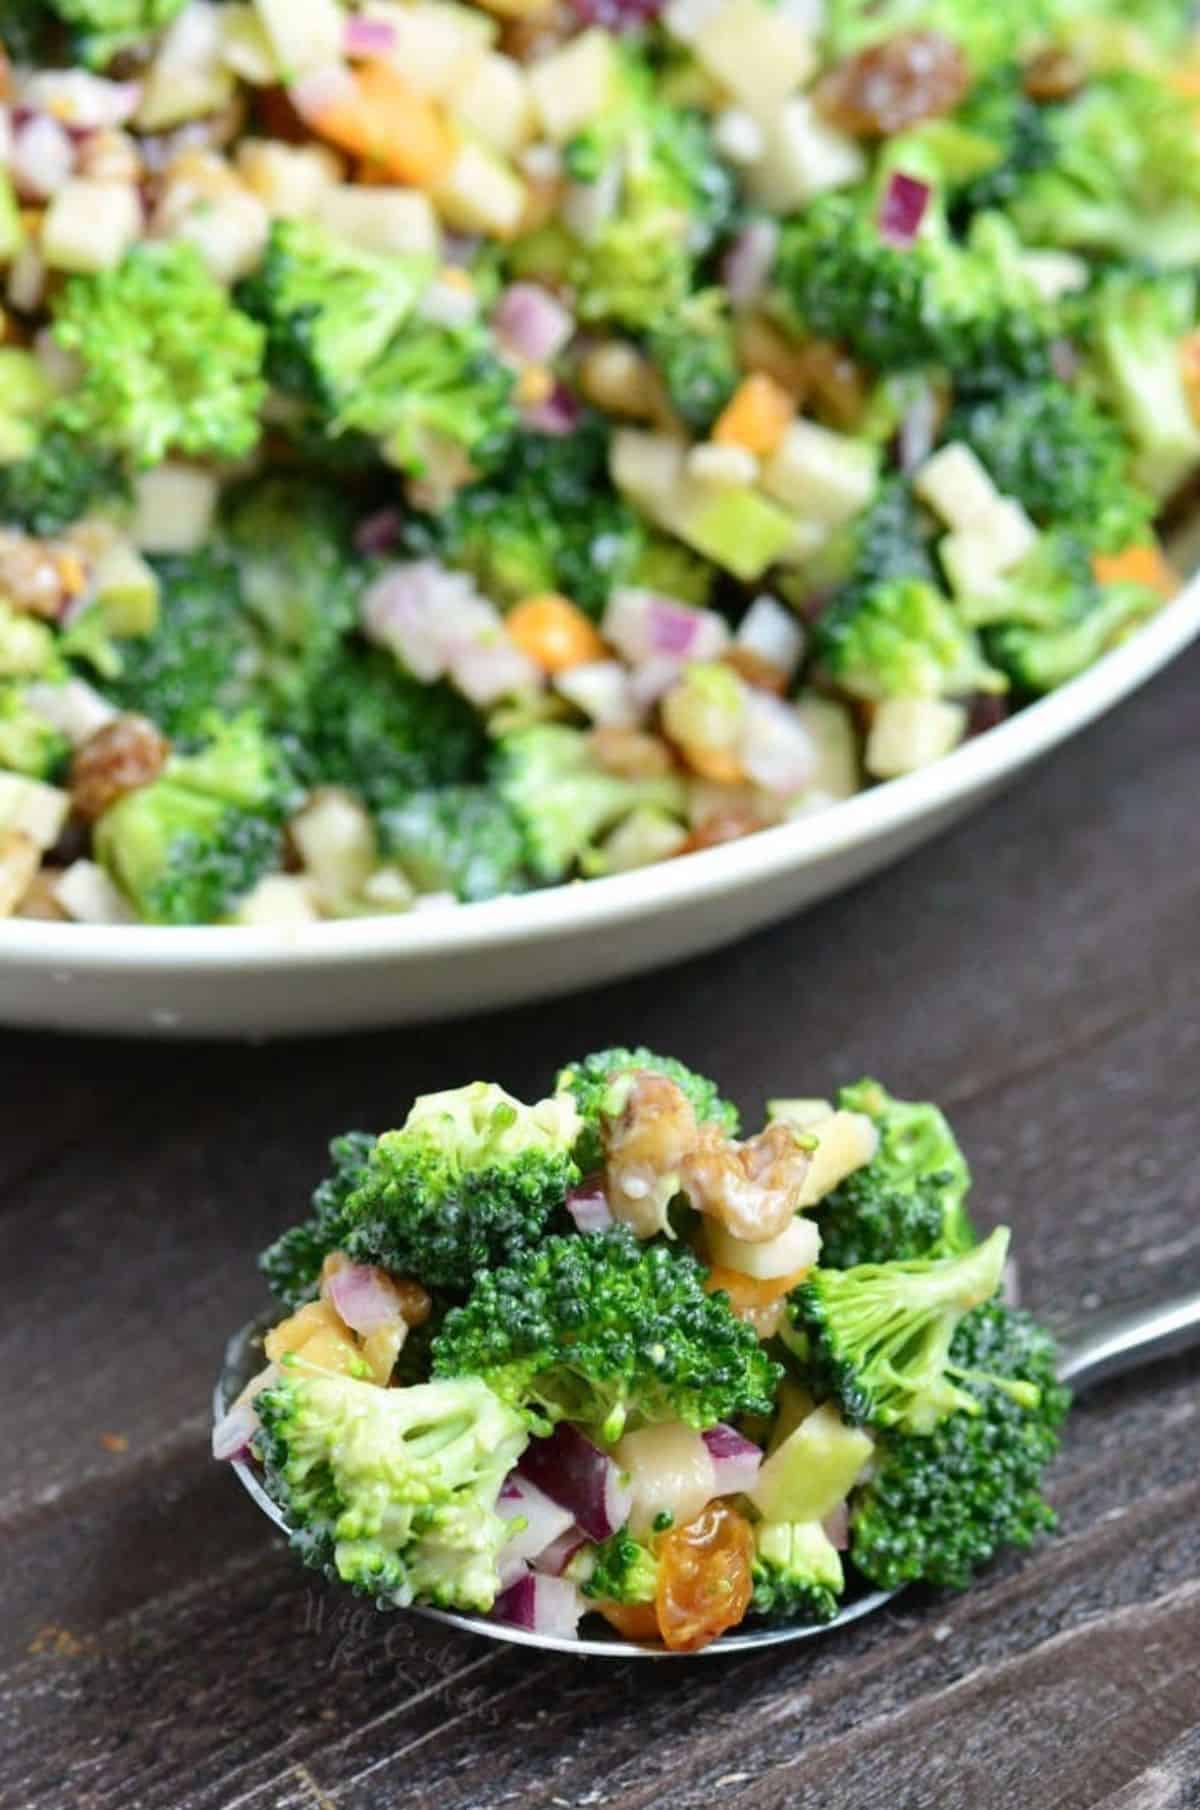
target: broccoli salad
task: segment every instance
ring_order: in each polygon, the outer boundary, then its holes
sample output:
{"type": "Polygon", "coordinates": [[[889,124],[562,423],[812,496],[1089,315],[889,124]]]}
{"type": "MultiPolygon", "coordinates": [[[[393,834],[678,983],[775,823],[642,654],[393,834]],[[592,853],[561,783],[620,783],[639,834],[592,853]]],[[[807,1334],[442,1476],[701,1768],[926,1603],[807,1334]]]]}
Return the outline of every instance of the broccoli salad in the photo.
{"type": "Polygon", "coordinates": [[[1026,1547],[1055,1521],[1041,1488],[1068,1404],[1050,1336],[1005,1298],[1006,1229],[978,1239],[965,1208],[970,1172],[939,1108],[894,1098],[872,1079],[843,1088],[835,1099],[772,1100],[764,1128],[740,1140],[738,1112],[710,1080],[646,1049],[607,1049],[562,1069],[553,1095],[530,1107],[484,1081],[417,1099],[400,1130],[339,1137],[308,1219],[280,1235],[259,1262],[286,1315],[264,1337],[265,1363],[214,1428],[214,1456],[256,1463],[302,1561],[390,1609],[424,1603],[570,1639],[596,1617],[628,1639],[694,1652],[741,1623],[820,1623],[835,1618],[847,1592],[918,1581],[959,1589],[1004,1546],[1026,1547]]]}
{"type": "Polygon", "coordinates": [[[482,0],[6,0],[0,7],[0,914],[92,922],[282,924],[444,906],[630,870],[792,820],[928,763],[1079,673],[1156,611],[1177,584],[1154,527],[1200,466],[1200,53],[1183,0],[482,0]]]}

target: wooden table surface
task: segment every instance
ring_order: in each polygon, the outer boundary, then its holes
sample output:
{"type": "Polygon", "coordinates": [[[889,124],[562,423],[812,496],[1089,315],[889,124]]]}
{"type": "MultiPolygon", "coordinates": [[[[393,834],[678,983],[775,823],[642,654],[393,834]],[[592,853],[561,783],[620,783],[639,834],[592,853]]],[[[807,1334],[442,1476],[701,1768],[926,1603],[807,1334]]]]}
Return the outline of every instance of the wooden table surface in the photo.
{"type": "Polygon", "coordinates": [[[562,1057],[638,1039],[709,1069],[750,1110],[770,1092],[819,1093],[864,1071],[950,1106],[975,1168],[978,1218],[1013,1223],[1026,1301],[1064,1330],[1097,1307],[1200,1278],[1200,965],[1200,652],[1196,652],[964,828],[841,900],[709,960],[561,1003],[448,1027],[272,1048],[167,1047],[5,1035],[0,1188],[6,1310],[0,1318],[0,1551],[0,1805],[5,1810],[356,1810],[580,1807],[688,1810],[1194,1810],[1200,1802],[1200,1365],[1182,1358],[1081,1402],[1052,1479],[1062,1532],[1031,1555],[1001,1563],[966,1597],[910,1594],[873,1619],[809,1645],[684,1664],[586,1662],[513,1650],[401,1615],[381,1616],[303,1573],[208,1449],[208,1396],[225,1335],[263,1304],[252,1255],[303,1207],[331,1133],[398,1122],[413,1094],[486,1075],[534,1098],[562,1057]]]}

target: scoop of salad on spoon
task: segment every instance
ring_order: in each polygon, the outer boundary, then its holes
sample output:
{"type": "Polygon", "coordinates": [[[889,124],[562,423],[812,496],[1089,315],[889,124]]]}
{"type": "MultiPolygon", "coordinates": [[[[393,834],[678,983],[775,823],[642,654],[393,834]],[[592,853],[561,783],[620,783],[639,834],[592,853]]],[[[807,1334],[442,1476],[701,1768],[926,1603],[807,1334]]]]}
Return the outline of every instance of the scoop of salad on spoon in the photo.
{"type": "Polygon", "coordinates": [[[709,1080],[647,1050],[608,1050],[562,1069],[554,1096],[528,1107],[486,1082],[418,1099],[399,1131],[335,1139],[332,1172],[314,1193],[312,1215],[265,1251],[260,1263],[288,1316],[248,1327],[232,1341],[217,1391],[214,1445],[305,1561],[387,1608],[415,1608],[493,1637],[599,1655],[681,1654],[797,1639],[866,1614],[910,1581],[962,1588],[1003,1545],[1027,1546],[1054,1522],[1041,1486],[1074,1385],[1184,1338],[1200,1321],[1200,1298],[1096,1332],[1061,1358],[1049,1334],[1003,1298],[1009,1233],[977,1239],[966,1210],[969,1169],[939,1109],[897,1100],[871,1080],[841,1090],[837,1101],[775,1100],[763,1131],[739,1141],[737,1112],[709,1080]]]}

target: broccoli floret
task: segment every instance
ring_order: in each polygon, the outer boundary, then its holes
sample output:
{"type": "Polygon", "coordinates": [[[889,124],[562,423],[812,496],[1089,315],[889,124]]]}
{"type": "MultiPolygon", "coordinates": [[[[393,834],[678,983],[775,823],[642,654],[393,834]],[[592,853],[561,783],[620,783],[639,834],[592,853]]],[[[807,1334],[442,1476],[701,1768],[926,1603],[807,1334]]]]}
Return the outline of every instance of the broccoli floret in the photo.
{"type": "Polygon", "coordinates": [[[527,1441],[520,1419],[477,1378],[389,1389],[332,1374],[288,1371],[254,1399],[262,1427],[255,1440],[264,1464],[267,1490],[286,1514],[293,1547],[305,1563],[373,1598],[379,1607],[403,1607],[418,1599],[449,1608],[487,1612],[499,1591],[498,1554],[512,1527],[495,1512],[500,1487],[527,1441]]]}
{"type": "Polygon", "coordinates": [[[1190,406],[1180,351],[1182,341],[1197,321],[1197,287],[1194,277],[1179,275],[1155,277],[1120,271],[1102,278],[1081,304],[1096,371],[1103,390],[1136,450],[1131,475],[1160,501],[1166,501],[1200,465],[1200,424],[1190,406]]]}
{"type": "Polygon", "coordinates": [[[476,323],[454,328],[423,320],[405,327],[371,366],[358,387],[343,399],[331,431],[355,430],[378,440],[386,462],[413,476],[423,474],[440,447],[460,449],[477,472],[489,470],[503,459],[519,420],[513,400],[514,378],[510,367],[499,358],[489,333],[476,323]]]}
{"type": "MultiPolygon", "coordinates": [[[[105,67],[120,51],[141,46],[143,41],[165,28],[182,9],[188,0],[52,0],[53,10],[74,29],[75,44],[84,60],[96,67],[105,67]]],[[[4,33],[6,40],[9,28],[5,19],[4,33]]]]}
{"type": "Polygon", "coordinates": [[[945,1416],[959,1409],[974,1413],[976,1404],[955,1379],[960,1374],[949,1361],[949,1348],[962,1318],[972,1309],[990,1300],[998,1288],[1010,1238],[1007,1229],[999,1228],[986,1242],[955,1257],[869,1264],[846,1270],[818,1268],[788,1297],[792,1322],[808,1336],[814,1372],[830,1387],[847,1422],[926,1433],[945,1416]]]}
{"type": "Polygon", "coordinates": [[[1002,215],[987,212],[974,218],[966,245],[952,241],[939,206],[931,203],[922,232],[910,247],[890,244],[879,231],[874,188],[864,196],[823,195],[783,229],[776,269],[777,303],[787,323],[805,334],[845,341],[860,359],[883,372],[937,365],[979,381],[1042,376],[1050,369],[1050,343],[1056,322],[1022,267],[1020,249],[1002,215]]]}
{"type": "Polygon", "coordinates": [[[325,1257],[338,1248],[348,1228],[344,1210],[347,1201],[366,1181],[370,1156],[376,1141],[374,1134],[352,1130],[332,1140],[329,1146],[333,1169],[312,1194],[312,1218],[290,1229],[259,1255],[259,1266],[275,1296],[293,1310],[314,1296],[325,1257]]]}
{"type": "Polygon", "coordinates": [[[373,813],[400,808],[414,791],[475,781],[481,774],[487,742],[482,723],[469,703],[444,682],[425,684],[404,672],[390,654],[349,640],[336,648],[328,659],[312,668],[311,681],[286,718],[298,774],[307,786],[341,785],[358,793],[373,813]]]}
{"type": "Polygon", "coordinates": [[[562,725],[546,724],[514,731],[499,742],[493,766],[493,784],[520,823],[525,839],[527,865],[536,880],[549,885],[565,879],[596,837],[641,806],[683,816],[683,783],[673,775],[651,780],[628,780],[607,772],[592,756],[586,733],[562,725]]]}
{"type": "Polygon", "coordinates": [[[451,892],[464,901],[482,900],[520,889],[523,871],[525,839],[505,802],[484,786],[452,786],[417,792],[380,815],[380,836],[384,852],[397,861],[418,892],[451,892]]]}
{"type": "Polygon", "coordinates": [[[279,862],[281,823],[297,799],[290,774],[256,718],[250,713],[231,721],[212,723],[212,739],[194,754],[172,757],[157,780],[120,798],[96,823],[94,842],[97,859],[143,919],[151,923],[181,925],[213,922],[226,918],[263,875],[279,862]]]}
{"type": "Polygon", "coordinates": [[[537,593],[560,592],[595,617],[601,615],[613,587],[633,582],[645,549],[646,532],[640,516],[614,490],[608,472],[608,426],[599,416],[588,413],[568,438],[526,432],[512,444],[505,471],[462,488],[445,508],[432,515],[411,515],[404,526],[406,548],[415,555],[431,555],[472,575],[483,592],[503,606],[537,593]]]}
{"type": "Polygon", "coordinates": [[[1145,539],[1155,512],[1155,500],[1131,481],[1129,448],[1114,419],[1086,393],[1052,382],[1013,387],[997,395],[968,398],[957,408],[946,425],[946,439],[967,442],[985,464],[999,491],[1020,501],[1039,525],[1070,528],[1100,552],[1116,552],[1145,539]]]}
{"type": "Polygon", "coordinates": [[[851,1174],[822,1200],[819,1207],[822,1268],[842,1269],[891,1261],[954,1256],[970,1248],[976,1239],[964,1204],[971,1180],[965,1158],[943,1113],[935,1105],[896,1100],[877,1082],[865,1080],[839,1091],[838,1105],[843,1110],[867,1114],[878,1128],[879,1145],[871,1162],[851,1174]]]}
{"type": "Polygon", "coordinates": [[[53,307],[55,341],[82,363],[82,381],[56,404],[51,418],[76,438],[141,466],[154,465],[171,452],[230,460],[245,456],[258,441],[265,386],[261,378],[263,329],[233,305],[224,289],[209,275],[195,246],[180,241],[136,246],[114,270],[70,278],[53,307]]]}
{"type": "Polygon", "coordinates": [[[1047,165],[1054,156],[1053,138],[1046,124],[1046,110],[1026,94],[1023,69],[1012,64],[993,69],[977,84],[953,118],[956,128],[967,135],[979,161],[975,170],[956,182],[952,177],[951,213],[956,222],[967,220],[976,212],[1005,207],[1031,173],[1047,165]]]}
{"type": "Polygon", "coordinates": [[[650,330],[646,348],[664,383],[672,406],[686,425],[701,436],[706,434],[738,386],[740,371],[727,299],[722,291],[714,288],[688,297],[679,308],[650,330]]]}
{"type": "Polygon", "coordinates": [[[0,520],[42,536],[56,535],[102,503],[123,503],[128,493],[128,483],[117,459],[80,440],[62,428],[50,426],[41,434],[29,455],[11,464],[0,465],[0,520]]]}
{"type": "Polygon", "coordinates": [[[930,582],[900,579],[864,590],[852,589],[837,596],[815,624],[814,649],[826,674],[842,691],[870,700],[893,696],[952,696],[1005,690],[1004,678],[988,665],[974,633],[962,623],[949,600],[930,582]]]}
{"type": "Polygon", "coordinates": [[[1200,262],[1200,143],[1191,102],[1171,89],[1163,78],[1144,71],[1125,69],[1092,78],[1075,98],[1045,110],[1046,127],[1053,144],[1053,160],[1022,181],[1008,207],[1018,230],[1026,242],[1148,262],[1164,268],[1186,268],[1200,262]]]}
{"type": "Polygon", "coordinates": [[[841,1557],[819,1522],[763,1522],[755,1527],[756,1555],[753,1566],[752,1613],[774,1620],[813,1623],[826,1623],[836,1616],[845,1583],[841,1557]]]}
{"type": "Polygon", "coordinates": [[[1004,7],[982,7],[977,0],[831,0],[826,16],[826,48],[831,56],[842,57],[906,31],[937,31],[958,43],[978,75],[1014,57],[1040,40],[1048,24],[1047,0],[1010,0],[1004,7]]]}
{"type": "Polygon", "coordinates": [[[1056,1382],[1054,1341],[1027,1315],[995,1303],[977,1308],[961,1322],[950,1349],[950,1358],[973,1402],[974,1412],[954,1412],[926,1435],[891,1431],[879,1440],[872,1477],[852,1501],[850,1554],[858,1572],[887,1590],[919,1579],[943,1587],[964,1588],[976,1570],[1004,1546],[1028,1547],[1039,1533],[1054,1526],[1054,1514],[1041,1495],[1042,1477],[1058,1446],[1057,1432],[1069,1405],[1069,1392],[1056,1382]]]}
{"type": "Polygon", "coordinates": [[[860,598],[878,587],[899,580],[933,581],[937,573],[930,547],[930,522],[918,506],[910,484],[899,475],[884,476],[867,507],[833,536],[825,549],[806,565],[796,588],[797,602],[826,586],[836,588],[836,601],[846,605],[851,597],[860,598]]]}
{"type": "Polygon", "coordinates": [[[658,1565],[653,1551],[635,1539],[626,1526],[588,1550],[589,1569],[581,1585],[582,1592],[586,1597],[625,1604],[641,1604],[653,1602],[656,1592],[658,1565]]]}
{"type": "Polygon", "coordinates": [[[0,769],[47,781],[55,779],[65,765],[70,755],[70,744],[64,735],[26,703],[22,686],[12,680],[0,681],[0,769]]]}
{"type": "Polygon", "coordinates": [[[1,36],[7,55],[15,62],[33,66],[44,65],[51,59],[57,46],[54,41],[59,31],[58,22],[45,0],[6,0],[1,36]]]}
{"type": "Polygon", "coordinates": [[[242,604],[236,568],[228,559],[208,551],[154,561],[161,585],[158,621],[150,635],[122,640],[117,671],[106,679],[105,692],[119,707],[148,716],[173,740],[188,742],[199,738],[212,711],[233,712],[247,703],[253,694],[258,642],[242,604]]]}
{"type": "Polygon", "coordinates": [[[335,1172],[314,1197],[312,1219],[283,1236],[261,1259],[264,1270],[289,1301],[305,1297],[315,1285],[324,1256],[335,1250],[419,1281],[425,1286],[465,1295],[481,1269],[522,1258],[558,1215],[580,1173],[570,1154],[579,1122],[569,1102],[552,1099],[527,1107],[493,1084],[478,1082],[463,1088],[417,1098],[402,1129],[383,1134],[368,1148],[363,1134],[352,1134],[334,1146],[335,1172]]]}
{"type": "Polygon", "coordinates": [[[275,385],[332,413],[351,397],[404,321],[408,319],[435,270],[431,259],[415,255],[380,255],[348,245],[312,221],[276,220],[260,268],[240,285],[238,295],[242,306],[266,327],[266,368],[275,385]]]}
{"type": "Polygon", "coordinates": [[[626,1427],[676,1420],[700,1429],[744,1413],[769,1413],[780,1373],[750,1327],[735,1317],[724,1294],[704,1292],[705,1270],[686,1252],[640,1243],[624,1228],[603,1235],[548,1237],[513,1266],[481,1274],[465,1306],[451,1310],[433,1344],[434,1375],[478,1375],[526,1414],[533,1429],[545,1432],[560,1417],[580,1423],[606,1442],[615,1441],[626,1427]]]}
{"type": "Polygon", "coordinates": [[[982,596],[965,598],[961,606],[968,620],[983,627],[983,638],[989,656],[1021,692],[1039,694],[1054,689],[1086,668],[1161,605],[1161,597],[1147,587],[1126,582],[1102,584],[1096,577],[1086,545],[1068,533],[1045,534],[1011,575],[982,596]]]}
{"type": "Polygon", "coordinates": [[[673,1057],[659,1055],[643,1047],[630,1049],[619,1047],[596,1052],[563,1067],[556,1078],[556,1092],[570,1094],[580,1114],[582,1127],[575,1155],[585,1174],[599,1168],[603,1159],[603,1124],[619,1098],[621,1078],[643,1070],[667,1077],[684,1092],[699,1123],[713,1123],[727,1137],[736,1137],[739,1127],[739,1113],[734,1103],[722,1097],[715,1082],[693,1071],[673,1057]]]}

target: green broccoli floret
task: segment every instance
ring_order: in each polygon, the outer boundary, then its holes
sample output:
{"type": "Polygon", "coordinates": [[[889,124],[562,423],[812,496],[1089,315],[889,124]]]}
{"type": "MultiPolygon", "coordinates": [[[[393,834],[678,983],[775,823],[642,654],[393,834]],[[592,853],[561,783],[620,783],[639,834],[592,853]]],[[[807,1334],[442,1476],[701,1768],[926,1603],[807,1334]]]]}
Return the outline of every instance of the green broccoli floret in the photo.
{"type": "Polygon", "coordinates": [[[687,298],[680,307],[653,327],[647,337],[646,348],[665,385],[672,407],[686,425],[701,436],[705,436],[737,387],[741,375],[727,299],[720,289],[708,289],[687,298]]]}
{"type": "MultiPolygon", "coordinates": [[[[167,26],[182,9],[188,0],[52,0],[53,11],[74,29],[75,42],[82,59],[96,67],[104,67],[121,51],[137,47],[167,26]]],[[[5,19],[4,34],[7,40],[9,26],[5,19]]]]}
{"type": "Polygon", "coordinates": [[[841,1557],[819,1522],[763,1522],[755,1526],[756,1555],[753,1566],[751,1612],[773,1620],[812,1623],[827,1623],[837,1615],[845,1583],[841,1557]]]}
{"type": "Polygon", "coordinates": [[[1007,381],[1016,376],[1042,377],[1050,368],[1050,345],[1056,323],[1052,311],[1040,300],[1021,262],[1021,249],[1002,214],[976,215],[965,245],[952,240],[940,205],[932,202],[919,237],[907,248],[889,243],[880,232],[875,188],[856,195],[823,195],[784,227],[776,266],[777,304],[786,323],[803,333],[843,341],[867,364],[885,372],[938,365],[976,381],[1007,381]]]}
{"type": "Polygon", "coordinates": [[[23,687],[14,680],[0,681],[0,770],[19,773],[41,780],[52,781],[65,766],[72,747],[66,737],[42,716],[32,709],[25,700],[23,687]]]}
{"type": "Polygon", "coordinates": [[[287,729],[298,775],[307,786],[340,785],[358,793],[374,814],[401,807],[414,791],[475,781],[481,775],[487,742],[483,726],[472,706],[445,682],[425,684],[403,671],[390,654],[349,640],[339,645],[323,663],[314,664],[306,690],[288,712],[287,729]]]}
{"type": "Polygon", "coordinates": [[[155,781],[122,797],[104,813],[95,827],[94,844],[97,859],[145,922],[174,925],[201,924],[224,919],[280,857],[280,826],[297,799],[290,774],[253,713],[225,722],[213,720],[211,740],[194,754],[173,756],[155,781]]]}
{"type": "Polygon", "coordinates": [[[620,1099],[621,1079],[637,1071],[647,1071],[670,1078],[686,1096],[698,1122],[715,1124],[728,1138],[737,1136],[740,1116],[734,1103],[722,1097],[716,1083],[670,1056],[661,1056],[645,1048],[616,1048],[595,1052],[563,1067],[556,1078],[556,1092],[570,1094],[579,1112],[583,1126],[574,1154],[585,1174],[599,1168],[603,1159],[603,1129],[606,1117],[624,1104],[620,1099]]]}
{"type": "Polygon", "coordinates": [[[982,627],[987,654],[1021,692],[1037,695],[1051,690],[1077,675],[1161,606],[1161,596],[1144,586],[1125,582],[1102,584],[1096,577],[1086,545],[1069,533],[1045,534],[1015,570],[983,596],[963,598],[961,608],[967,620],[982,627]]]}
{"type": "Polygon", "coordinates": [[[525,839],[527,864],[534,878],[545,885],[565,880],[595,838],[641,806],[681,817],[684,810],[683,783],[674,775],[648,780],[629,780],[607,772],[592,756],[586,733],[555,723],[518,730],[500,739],[493,765],[493,785],[520,823],[525,839]]]}
{"type": "Polygon", "coordinates": [[[243,457],[254,447],[260,434],[259,411],[266,392],[261,376],[263,330],[232,304],[225,290],[209,275],[195,246],[181,241],[136,246],[114,270],[69,279],[53,307],[53,335],[58,344],[82,363],[82,381],[56,404],[50,418],[77,438],[142,467],[158,463],[171,452],[229,460],[243,457]]]}
{"type": "Polygon", "coordinates": [[[955,1257],[869,1264],[845,1270],[818,1268],[788,1297],[792,1322],[808,1335],[814,1372],[829,1386],[847,1422],[926,1433],[941,1419],[959,1409],[975,1413],[977,1405],[955,1379],[960,1375],[949,1359],[950,1346],[961,1319],[972,1309],[990,1300],[999,1286],[1009,1240],[1008,1229],[999,1228],[982,1244],[955,1257]]]}
{"type": "Polygon", "coordinates": [[[1098,381],[1136,451],[1131,475],[1159,501],[1166,501],[1200,465],[1200,424],[1190,407],[1181,355],[1181,342],[1197,322],[1197,286],[1194,277],[1181,275],[1150,277],[1120,270],[1102,278],[1081,303],[1098,381]]]}
{"type": "Polygon", "coordinates": [[[957,179],[948,171],[951,193],[951,214],[957,224],[978,212],[1006,206],[1029,175],[1053,160],[1053,140],[1046,123],[1046,110],[1025,93],[1024,70],[1015,63],[993,68],[974,88],[954,116],[954,125],[974,148],[977,166],[957,179]]]}
{"type": "Polygon", "coordinates": [[[450,786],[413,793],[407,800],[384,811],[380,818],[380,838],[384,853],[399,864],[418,892],[451,892],[464,901],[478,901],[521,889],[525,847],[522,833],[506,803],[485,786],[450,786]]]}
{"type": "Polygon", "coordinates": [[[293,1310],[315,1295],[324,1258],[339,1247],[348,1230],[345,1212],[346,1201],[364,1184],[376,1139],[373,1134],[352,1130],[330,1141],[329,1150],[333,1165],[331,1173],[318,1185],[311,1198],[312,1218],[289,1229],[260,1255],[259,1266],[275,1296],[293,1310]]]}
{"type": "Polygon", "coordinates": [[[1085,393],[1051,381],[964,400],[950,417],[944,437],[969,444],[983,462],[1000,491],[1019,500],[1039,525],[1070,528],[1101,552],[1116,552],[1145,539],[1156,511],[1155,500],[1131,481],[1129,448],[1115,420],[1085,393]]]}
{"type": "Polygon", "coordinates": [[[586,414],[570,437],[560,438],[526,431],[513,443],[504,471],[461,488],[446,507],[431,515],[409,515],[404,530],[406,549],[416,555],[432,555],[473,576],[482,591],[503,606],[542,592],[560,592],[594,616],[601,615],[613,587],[634,582],[647,539],[641,517],[614,490],[608,472],[608,426],[598,415],[586,414]]]}
{"type": "Polygon", "coordinates": [[[655,1599],[658,1567],[654,1553],[635,1539],[626,1526],[588,1550],[587,1555],[590,1567],[580,1586],[585,1597],[626,1604],[645,1604],[655,1599]]]}
{"type": "Polygon", "coordinates": [[[465,1296],[481,1269],[523,1258],[560,1213],[568,1192],[580,1177],[570,1151],[578,1130],[578,1117],[569,1103],[555,1098],[527,1107],[493,1084],[481,1083],[417,1098],[402,1128],[383,1134],[368,1149],[363,1134],[352,1134],[333,1147],[335,1173],[314,1197],[312,1219],[289,1232],[263,1255],[262,1267],[289,1302],[307,1295],[315,1285],[323,1258],[335,1249],[426,1285],[465,1296]]]}
{"type": "Polygon", "coordinates": [[[799,603],[823,587],[836,588],[836,600],[844,605],[898,579],[932,581],[936,575],[929,520],[918,506],[910,484],[899,475],[884,476],[867,507],[834,535],[813,561],[807,562],[794,590],[799,603]]]}
{"type": "Polygon", "coordinates": [[[669,105],[648,62],[626,46],[617,53],[612,96],[597,118],[564,146],[565,171],[584,210],[589,189],[607,197],[609,185],[616,187],[612,206],[585,239],[559,224],[536,233],[513,247],[514,267],[520,272],[563,280],[574,287],[578,316],[585,321],[609,321],[640,333],[668,323],[693,289],[696,266],[731,223],[735,189],[729,172],[714,154],[708,125],[701,114],[669,105]]]}
{"type": "Polygon", "coordinates": [[[236,567],[221,555],[207,551],[154,561],[161,585],[158,621],[151,634],[121,641],[117,670],[106,678],[105,693],[121,708],[147,715],[173,740],[189,742],[200,738],[212,711],[233,712],[250,701],[258,658],[258,642],[242,603],[236,567]]]}
{"type": "Polygon", "coordinates": [[[45,0],[6,0],[3,16],[2,38],[7,55],[15,62],[32,66],[43,65],[52,57],[57,47],[54,41],[60,30],[55,14],[51,12],[45,0]]]}
{"type": "Polygon", "coordinates": [[[410,317],[420,295],[434,274],[433,260],[417,255],[382,255],[355,248],[311,221],[279,220],[274,223],[260,268],[238,287],[239,303],[266,328],[266,368],[275,385],[332,413],[353,396],[398,329],[410,317]]]}
{"type": "Polygon", "coordinates": [[[373,1598],[379,1607],[404,1607],[416,1599],[459,1610],[489,1611],[500,1587],[498,1554],[512,1527],[495,1512],[502,1483],[527,1441],[521,1422],[477,1377],[388,1390],[373,1384],[293,1366],[254,1399],[261,1426],[255,1442],[265,1468],[266,1489],[286,1514],[293,1547],[305,1563],[373,1598]]]}
{"type": "Polygon", "coordinates": [[[345,397],[331,427],[335,434],[347,429],[364,433],[380,442],[382,455],[390,464],[411,475],[423,474],[440,447],[451,446],[466,455],[475,471],[487,471],[503,459],[519,420],[513,400],[514,377],[511,368],[499,358],[489,333],[476,323],[454,328],[422,320],[405,328],[370,367],[360,386],[345,397]]]}
{"type": "Polygon", "coordinates": [[[1171,89],[1163,78],[1144,70],[1124,69],[1093,77],[1076,97],[1045,110],[1045,123],[1053,144],[1053,160],[1027,176],[1008,205],[1017,229],[1029,244],[1084,251],[1176,269],[1194,266],[1200,259],[1200,143],[1191,102],[1171,89]]]}
{"type": "Polygon", "coordinates": [[[970,1248],[976,1240],[964,1203],[971,1183],[968,1167],[948,1122],[936,1105],[895,1100],[878,1082],[865,1080],[839,1091],[838,1105],[843,1110],[867,1114],[878,1128],[879,1145],[870,1163],[852,1173],[820,1202],[821,1267],[841,1270],[891,1261],[954,1256],[970,1248]]]}
{"type": "Polygon", "coordinates": [[[977,1308],[961,1322],[950,1349],[951,1361],[973,1401],[973,1412],[953,1412],[926,1435],[889,1431],[879,1440],[871,1479],[852,1500],[850,1554],[858,1572],[886,1590],[919,1580],[947,1588],[965,1588],[975,1571],[1005,1546],[1027,1548],[1039,1533],[1053,1527],[1055,1517],[1041,1495],[1042,1477],[1058,1446],[1057,1432],[1069,1405],[1069,1392],[1056,1381],[1054,1341],[1027,1315],[995,1303],[977,1308]]]}
{"type": "Polygon", "coordinates": [[[700,1429],[745,1413],[769,1413],[780,1374],[750,1327],[734,1316],[724,1295],[704,1292],[705,1270],[686,1252],[640,1243],[624,1228],[604,1234],[546,1238],[514,1265],[481,1274],[465,1306],[451,1310],[432,1345],[434,1375],[477,1375],[526,1415],[532,1428],[545,1433],[558,1418],[580,1423],[608,1443],[628,1427],[675,1420],[700,1429]]]}
{"type": "Polygon", "coordinates": [[[1011,0],[1003,7],[981,7],[976,0],[832,0],[826,11],[826,49],[832,57],[843,57],[907,31],[937,31],[959,44],[977,75],[1013,58],[1040,40],[1048,25],[1048,0],[1011,0]]]}
{"type": "Polygon", "coordinates": [[[119,463],[113,456],[81,441],[61,427],[50,426],[40,436],[29,454],[13,463],[0,465],[0,521],[42,536],[55,536],[101,504],[119,504],[127,500],[128,483],[119,463]]]}
{"type": "Polygon", "coordinates": [[[959,618],[949,600],[932,582],[900,579],[861,591],[853,589],[838,595],[815,624],[813,647],[827,676],[843,691],[855,697],[878,699],[891,696],[953,696],[1005,690],[1004,678],[987,663],[976,636],[959,618]]]}

